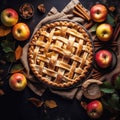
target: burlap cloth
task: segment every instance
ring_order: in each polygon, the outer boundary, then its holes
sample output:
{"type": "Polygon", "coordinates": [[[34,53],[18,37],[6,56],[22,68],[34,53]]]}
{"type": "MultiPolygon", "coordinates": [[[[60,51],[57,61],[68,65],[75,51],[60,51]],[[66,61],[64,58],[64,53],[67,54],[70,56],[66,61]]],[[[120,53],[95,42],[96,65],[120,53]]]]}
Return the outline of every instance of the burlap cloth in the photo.
{"type": "MultiPolygon", "coordinates": [[[[21,62],[22,62],[26,70],[27,77],[28,81],[28,87],[36,94],[40,96],[42,96],[46,89],[49,89],[51,92],[66,98],[71,99],[75,98],[79,100],[81,99],[82,93],[83,92],[81,88],[81,83],[80,85],[75,87],[71,89],[63,90],[58,90],[57,88],[57,90],[50,88],[49,88],[45,85],[35,78],[33,74],[31,74],[27,58],[28,49],[29,45],[29,41],[24,47],[23,49],[23,53],[21,58],[21,62]]],[[[77,22],[83,25],[84,25],[85,21],[85,20],[81,18],[76,16],[72,13],[72,9],[73,9],[75,5],[79,3],[79,0],[71,0],[65,7],[61,12],[57,12],[59,11],[54,7],[52,8],[45,18],[41,20],[35,28],[32,35],[30,41],[32,38],[32,37],[34,34],[41,26],[42,25],[48,22],[55,20],[63,19],[67,19],[72,21],[77,22]]],[[[109,79],[112,75],[111,73],[109,75],[105,75],[99,80],[109,79]]],[[[119,65],[120,63],[118,63],[117,67],[112,73],[117,73],[115,72],[120,71],[119,69],[119,65]]],[[[118,56],[118,59],[120,59],[120,56],[118,56]]],[[[86,7],[85,9],[87,10],[86,7]]]]}

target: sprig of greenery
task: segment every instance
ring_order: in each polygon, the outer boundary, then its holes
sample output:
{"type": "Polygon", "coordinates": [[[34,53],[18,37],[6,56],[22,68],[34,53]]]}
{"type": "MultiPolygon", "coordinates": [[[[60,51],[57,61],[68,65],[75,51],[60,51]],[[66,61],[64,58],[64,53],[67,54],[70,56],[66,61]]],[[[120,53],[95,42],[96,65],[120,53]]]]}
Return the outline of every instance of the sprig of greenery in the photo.
{"type": "Polygon", "coordinates": [[[9,36],[6,36],[6,38],[2,40],[1,39],[0,46],[2,49],[2,58],[3,58],[8,62],[15,62],[15,53],[14,52],[15,48],[15,44],[16,44],[15,40],[13,40],[11,35],[7,35],[9,36]]]}
{"type": "Polygon", "coordinates": [[[120,91],[119,93],[120,89],[120,74],[116,79],[115,81],[114,79],[114,83],[106,81],[104,82],[103,83],[100,87],[100,88],[103,93],[103,95],[101,99],[104,106],[113,114],[115,115],[113,116],[117,119],[115,120],[119,120],[120,116],[119,117],[120,107],[120,91]]]}

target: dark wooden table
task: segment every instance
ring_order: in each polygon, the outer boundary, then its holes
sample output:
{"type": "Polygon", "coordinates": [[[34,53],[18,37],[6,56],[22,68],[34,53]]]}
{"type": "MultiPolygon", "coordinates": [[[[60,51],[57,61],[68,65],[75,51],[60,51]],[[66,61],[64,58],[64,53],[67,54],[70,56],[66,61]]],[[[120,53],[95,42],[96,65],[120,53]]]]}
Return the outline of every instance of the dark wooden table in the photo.
{"type": "MultiPolygon", "coordinates": [[[[73,100],[69,100],[62,98],[59,96],[52,93],[48,90],[44,93],[43,98],[45,100],[50,99],[55,100],[58,105],[58,107],[54,109],[47,109],[47,110],[46,114],[43,109],[44,108],[37,108],[27,100],[28,98],[33,97],[39,97],[36,95],[28,88],[21,92],[17,92],[13,91],[9,88],[8,82],[6,80],[4,89],[5,91],[5,95],[1,97],[0,98],[0,120],[9,120],[7,119],[14,120],[91,120],[87,115],[83,108],[80,106],[80,102],[75,99],[73,100]]],[[[32,19],[28,20],[26,20],[20,19],[20,21],[26,22],[29,26],[31,30],[31,34],[32,33],[35,27],[40,20],[45,17],[48,11],[54,6],[60,11],[61,11],[70,0],[1,0],[0,3],[0,12],[4,9],[9,7],[13,8],[18,11],[19,8],[22,3],[27,2],[31,3],[34,5],[35,9],[35,13],[32,19]],[[39,3],[43,3],[45,5],[46,9],[46,14],[42,14],[42,16],[37,10],[37,6],[39,3]]],[[[94,0],[80,0],[80,1],[85,7],[89,9],[90,7],[98,1],[94,0]]],[[[104,110],[104,112],[102,116],[99,120],[108,120],[109,116],[110,116],[106,110],[104,110]]]]}

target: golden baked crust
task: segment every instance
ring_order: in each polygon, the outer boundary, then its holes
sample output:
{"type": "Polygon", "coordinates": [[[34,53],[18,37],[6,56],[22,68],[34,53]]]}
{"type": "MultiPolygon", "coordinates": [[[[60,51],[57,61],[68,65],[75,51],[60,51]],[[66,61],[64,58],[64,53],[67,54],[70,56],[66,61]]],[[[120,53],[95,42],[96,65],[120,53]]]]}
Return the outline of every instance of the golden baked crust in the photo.
{"type": "Polygon", "coordinates": [[[89,35],[86,31],[82,26],[72,22],[64,21],[57,21],[59,22],[55,22],[47,24],[43,26],[34,34],[29,46],[28,53],[28,59],[30,67],[35,76],[41,81],[49,86],[55,87],[58,88],[67,88],[72,86],[76,84],[85,78],[86,75],[89,71],[91,67],[93,59],[93,48],[91,39],[89,35]]]}

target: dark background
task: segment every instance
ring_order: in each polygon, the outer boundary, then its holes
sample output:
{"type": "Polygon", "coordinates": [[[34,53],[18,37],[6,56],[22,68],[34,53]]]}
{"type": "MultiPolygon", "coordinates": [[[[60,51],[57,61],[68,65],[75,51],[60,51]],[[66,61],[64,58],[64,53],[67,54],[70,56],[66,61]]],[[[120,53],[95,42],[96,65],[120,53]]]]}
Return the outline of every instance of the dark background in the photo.
{"type": "MultiPolygon", "coordinates": [[[[3,88],[6,94],[1,97],[0,98],[0,120],[45,120],[91,120],[87,115],[84,109],[80,106],[80,102],[74,99],[75,100],[68,100],[57,95],[51,93],[49,92],[51,91],[47,90],[42,97],[43,100],[51,100],[49,99],[55,100],[58,106],[57,108],[51,109],[46,109],[46,112],[45,112],[43,107],[37,108],[26,99],[33,97],[34,97],[42,99],[41,98],[33,93],[29,88],[26,88],[24,91],[20,92],[16,92],[10,89],[8,84],[8,80],[5,80],[5,83],[3,88]]],[[[14,8],[17,12],[19,9],[20,5],[24,3],[24,2],[28,2],[33,4],[35,8],[35,13],[32,19],[28,20],[25,20],[21,18],[19,20],[27,23],[29,26],[31,30],[31,34],[32,33],[35,27],[40,20],[45,17],[48,11],[54,6],[60,11],[71,1],[69,0],[0,0],[0,12],[4,9],[9,7],[14,8]],[[37,5],[39,4],[42,3],[44,4],[46,9],[46,13],[44,14],[40,14],[37,9],[37,5]]],[[[80,1],[86,8],[90,9],[90,7],[98,1],[94,0],[80,0],[80,1]]],[[[109,116],[110,116],[108,112],[104,108],[104,112],[102,116],[99,120],[108,120],[109,116]]]]}

